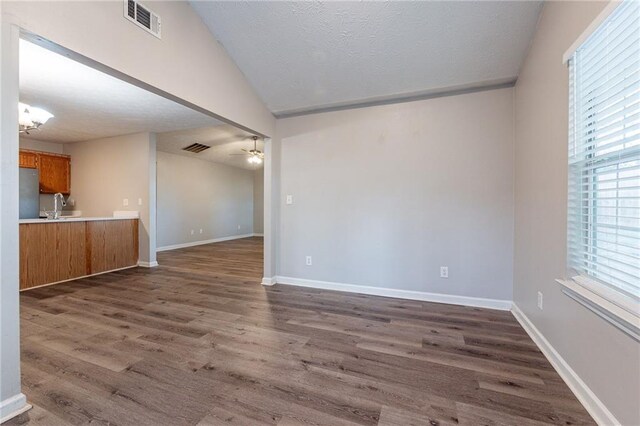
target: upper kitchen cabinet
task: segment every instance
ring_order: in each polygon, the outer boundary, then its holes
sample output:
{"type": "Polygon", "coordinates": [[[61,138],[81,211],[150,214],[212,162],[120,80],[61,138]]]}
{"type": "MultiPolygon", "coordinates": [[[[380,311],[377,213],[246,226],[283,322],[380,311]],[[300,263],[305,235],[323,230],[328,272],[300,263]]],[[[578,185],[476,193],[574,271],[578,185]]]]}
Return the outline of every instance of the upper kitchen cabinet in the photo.
{"type": "Polygon", "coordinates": [[[25,150],[19,150],[19,167],[39,169],[39,181],[40,193],[45,194],[50,194],[61,193],[67,195],[70,193],[71,158],[67,155],[57,154],[37,151],[25,150]]]}
{"type": "Polygon", "coordinates": [[[54,154],[38,153],[38,161],[40,192],[44,194],[53,194],[57,193],[70,194],[70,176],[71,160],[69,156],[58,155],[54,154]]]}
{"type": "Polygon", "coordinates": [[[38,155],[36,152],[20,150],[19,155],[19,167],[37,169],[38,167],[38,155]]]}

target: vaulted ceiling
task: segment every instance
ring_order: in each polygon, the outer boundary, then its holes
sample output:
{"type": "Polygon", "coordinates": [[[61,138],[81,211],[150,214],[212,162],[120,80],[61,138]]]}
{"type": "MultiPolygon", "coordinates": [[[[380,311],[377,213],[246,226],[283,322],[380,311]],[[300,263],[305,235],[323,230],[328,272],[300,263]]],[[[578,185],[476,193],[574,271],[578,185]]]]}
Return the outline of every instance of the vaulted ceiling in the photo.
{"type": "Polygon", "coordinates": [[[538,1],[439,1],[301,2],[191,1],[192,6],[225,48],[271,110],[277,116],[346,105],[406,98],[475,87],[513,83],[517,76],[535,29],[542,2],[538,1]]]}

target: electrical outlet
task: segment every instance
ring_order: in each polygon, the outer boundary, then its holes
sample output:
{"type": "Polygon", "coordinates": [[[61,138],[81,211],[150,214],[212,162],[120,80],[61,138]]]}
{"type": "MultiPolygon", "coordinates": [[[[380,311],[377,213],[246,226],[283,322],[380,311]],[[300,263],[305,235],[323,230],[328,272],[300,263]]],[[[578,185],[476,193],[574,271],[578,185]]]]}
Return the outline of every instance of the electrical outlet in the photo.
{"type": "Polygon", "coordinates": [[[312,264],[312,257],[310,256],[306,256],[306,264],[307,266],[311,266],[312,264]]]}
{"type": "Polygon", "coordinates": [[[241,225],[238,224],[237,227],[238,231],[239,230],[241,229],[241,225]]]}
{"type": "Polygon", "coordinates": [[[192,235],[194,235],[194,231],[192,228],[190,231],[191,236],[192,235]]]}
{"type": "Polygon", "coordinates": [[[129,200],[126,198],[124,198],[123,201],[123,206],[128,206],[129,204],[129,200]]]}
{"type": "Polygon", "coordinates": [[[537,297],[537,307],[541,310],[543,310],[543,293],[539,291],[538,290],[537,297]]]}
{"type": "Polygon", "coordinates": [[[287,195],[286,198],[286,204],[289,205],[293,204],[293,196],[291,195],[287,195]]]}
{"type": "Polygon", "coordinates": [[[441,266],[440,269],[440,277],[443,278],[447,278],[449,277],[448,268],[447,266],[441,266]]]}
{"type": "Polygon", "coordinates": [[[141,206],[142,206],[143,200],[142,202],[142,198],[138,198],[138,205],[141,206]]]}
{"type": "Polygon", "coordinates": [[[72,207],[75,206],[75,200],[72,198],[68,200],[68,202],[72,207]]]}
{"type": "Polygon", "coordinates": [[[199,230],[200,235],[201,234],[203,234],[203,230],[201,227],[199,230]]]}

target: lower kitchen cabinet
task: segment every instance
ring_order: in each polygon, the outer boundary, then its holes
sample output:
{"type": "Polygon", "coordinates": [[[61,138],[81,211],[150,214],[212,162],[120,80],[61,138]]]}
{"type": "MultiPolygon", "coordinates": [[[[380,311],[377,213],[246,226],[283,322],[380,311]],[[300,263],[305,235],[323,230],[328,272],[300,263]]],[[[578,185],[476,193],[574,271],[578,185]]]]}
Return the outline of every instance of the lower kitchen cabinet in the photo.
{"type": "Polygon", "coordinates": [[[29,288],[137,265],[138,257],[138,219],[123,219],[119,220],[55,221],[48,222],[24,223],[20,225],[20,290],[29,288]]]}

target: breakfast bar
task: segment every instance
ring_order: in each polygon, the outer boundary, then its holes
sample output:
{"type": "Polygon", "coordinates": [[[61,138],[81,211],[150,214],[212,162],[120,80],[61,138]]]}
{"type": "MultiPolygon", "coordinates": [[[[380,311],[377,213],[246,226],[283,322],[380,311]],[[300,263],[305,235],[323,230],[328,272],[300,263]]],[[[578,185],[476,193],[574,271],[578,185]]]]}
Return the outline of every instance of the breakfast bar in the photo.
{"type": "Polygon", "coordinates": [[[136,266],[138,261],[138,218],[103,217],[101,218],[69,218],[56,220],[38,219],[30,219],[20,220],[20,289],[23,290],[82,277],[136,266]]]}

